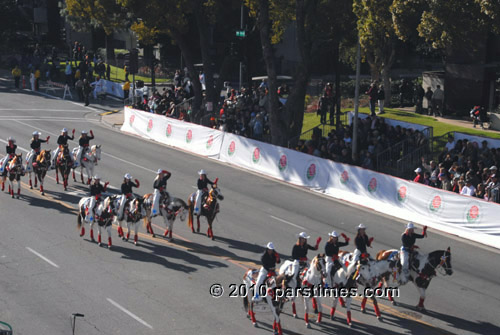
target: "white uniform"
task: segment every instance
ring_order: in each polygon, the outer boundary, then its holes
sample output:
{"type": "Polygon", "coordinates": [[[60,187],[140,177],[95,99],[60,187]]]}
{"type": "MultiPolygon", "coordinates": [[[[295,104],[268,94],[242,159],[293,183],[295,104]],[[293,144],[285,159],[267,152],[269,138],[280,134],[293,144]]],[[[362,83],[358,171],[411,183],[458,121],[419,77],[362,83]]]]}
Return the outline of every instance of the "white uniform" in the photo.
{"type": "Polygon", "coordinates": [[[197,190],[196,194],[195,195],[195,201],[194,214],[199,214],[201,206],[202,198],[203,194],[203,190],[197,190]]]}
{"type": "Polygon", "coordinates": [[[86,218],[85,216],[85,221],[89,222],[93,222],[94,220],[94,209],[96,202],[95,196],[91,196],[88,204],[86,218]]]}

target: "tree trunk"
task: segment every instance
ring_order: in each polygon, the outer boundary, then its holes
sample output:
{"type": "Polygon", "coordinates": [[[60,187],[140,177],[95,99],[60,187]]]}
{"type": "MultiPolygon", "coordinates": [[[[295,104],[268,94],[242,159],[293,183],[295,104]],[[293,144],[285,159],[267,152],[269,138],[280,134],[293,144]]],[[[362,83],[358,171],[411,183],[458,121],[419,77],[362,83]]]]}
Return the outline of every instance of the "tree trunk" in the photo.
{"type": "Polygon", "coordinates": [[[204,3],[200,1],[196,1],[195,3],[194,13],[198,28],[200,39],[200,46],[203,64],[203,68],[205,76],[206,95],[207,103],[211,103],[213,107],[213,105],[216,101],[216,94],[214,82],[214,67],[212,59],[210,53],[211,48],[211,44],[209,40],[208,31],[208,24],[205,19],[202,7],[204,3]]]}
{"type": "Polygon", "coordinates": [[[192,51],[186,38],[178,31],[171,28],[170,34],[179,47],[182,53],[185,62],[191,77],[191,81],[193,85],[194,93],[194,100],[192,113],[192,117],[195,121],[201,119],[202,90],[198,75],[194,75],[196,72],[194,65],[194,56],[192,51]]]}
{"type": "Polygon", "coordinates": [[[113,41],[113,36],[111,35],[107,35],[106,33],[105,38],[106,56],[106,63],[109,64],[110,60],[114,60],[115,58],[114,48],[113,41]]]}
{"type": "Polygon", "coordinates": [[[390,68],[383,67],[382,72],[382,76],[384,89],[385,95],[385,106],[389,107],[391,106],[391,102],[392,96],[391,91],[390,72],[390,68]]]}
{"type": "Polygon", "coordinates": [[[340,78],[341,78],[340,73],[340,39],[336,37],[334,44],[334,60],[335,82],[335,97],[334,106],[332,106],[332,112],[335,107],[336,111],[336,126],[339,126],[341,122],[340,118],[341,114],[341,91],[340,87],[341,83],[340,78]]]}
{"type": "Polygon", "coordinates": [[[270,106],[269,113],[270,124],[272,143],[276,145],[286,146],[288,141],[287,132],[287,126],[283,111],[279,108],[279,101],[277,91],[277,78],[274,60],[274,51],[270,39],[269,0],[259,0],[259,12],[257,20],[257,24],[259,28],[260,36],[262,47],[263,57],[266,65],[266,69],[268,77],[269,99],[270,106]]]}

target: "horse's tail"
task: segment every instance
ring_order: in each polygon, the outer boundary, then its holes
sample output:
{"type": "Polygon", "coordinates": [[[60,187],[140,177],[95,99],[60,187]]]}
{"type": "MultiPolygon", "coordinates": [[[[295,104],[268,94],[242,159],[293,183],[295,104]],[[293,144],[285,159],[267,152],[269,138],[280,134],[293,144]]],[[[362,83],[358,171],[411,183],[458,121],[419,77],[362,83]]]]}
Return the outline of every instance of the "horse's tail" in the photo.
{"type": "Polygon", "coordinates": [[[78,230],[80,230],[82,223],[81,210],[79,210],[77,221],[77,226],[78,230]]]}
{"type": "Polygon", "coordinates": [[[187,225],[189,228],[193,228],[193,206],[189,201],[188,204],[188,218],[187,225]]]}

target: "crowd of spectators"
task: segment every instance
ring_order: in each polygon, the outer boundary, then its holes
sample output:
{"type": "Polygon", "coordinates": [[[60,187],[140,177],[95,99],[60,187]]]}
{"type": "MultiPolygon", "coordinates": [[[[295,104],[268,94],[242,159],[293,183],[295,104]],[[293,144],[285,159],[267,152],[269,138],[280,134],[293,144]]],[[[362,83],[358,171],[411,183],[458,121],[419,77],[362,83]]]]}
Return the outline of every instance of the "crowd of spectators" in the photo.
{"type": "Polygon", "coordinates": [[[397,126],[392,126],[386,123],[384,118],[376,116],[370,116],[364,119],[358,119],[358,145],[360,154],[356,159],[352,160],[352,142],[353,130],[351,126],[346,126],[340,125],[329,133],[327,137],[323,137],[319,128],[313,129],[312,139],[307,141],[299,140],[296,150],[323,158],[343,163],[356,165],[365,168],[374,170],[376,167],[376,160],[379,155],[389,147],[393,147],[404,140],[404,145],[400,146],[401,150],[392,150],[388,155],[390,156],[384,156],[384,160],[396,160],[420,147],[428,147],[428,140],[421,131],[397,126]]]}
{"type": "Polygon", "coordinates": [[[490,148],[487,141],[483,141],[481,145],[466,139],[454,141],[454,137],[450,135],[442,153],[439,156],[438,161],[433,161],[427,162],[423,157],[421,166],[415,169],[416,176],[413,181],[445,190],[494,202],[500,203],[500,184],[498,181],[498,166],[500,162],[500,148],[490,148]]]}

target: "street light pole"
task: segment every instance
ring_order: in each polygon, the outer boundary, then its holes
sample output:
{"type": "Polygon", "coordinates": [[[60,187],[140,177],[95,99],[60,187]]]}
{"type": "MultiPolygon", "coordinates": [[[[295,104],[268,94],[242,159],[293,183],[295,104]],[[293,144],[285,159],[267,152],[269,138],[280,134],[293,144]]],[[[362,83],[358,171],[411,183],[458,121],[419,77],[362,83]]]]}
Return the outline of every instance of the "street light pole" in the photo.
{"type": "MultiPolygon", "coordinates": [[[[242,88],[243,82],[243,63],[241,59],[240,58],[239,67],[239,87],[240,93],[242,88]]],[[[240,28],[242,32],[244,28],[244,6],[243,1],[241,5],[240,20],[240,28]]],[[[240,57],[244,56],[240,54],[240,57]]]]}
{"type": "Polygon", "coordinates": [[[354,163],[356,162],[358,149],[358,121],[359,99],[360,73],[360,66],[361,61],[360,60],[361,56],[359,36],[358,34],[357,50],[356,57],[356,69],[355,90],[354,113],[353,126],[353,130],[352,153],[352,159],[354,163]]]}

